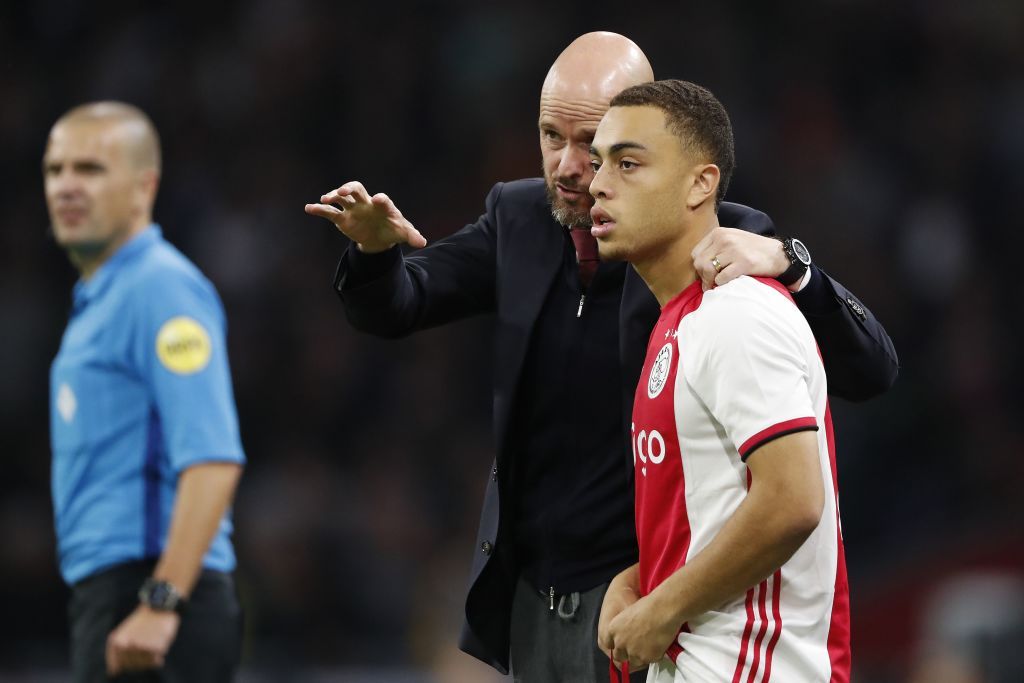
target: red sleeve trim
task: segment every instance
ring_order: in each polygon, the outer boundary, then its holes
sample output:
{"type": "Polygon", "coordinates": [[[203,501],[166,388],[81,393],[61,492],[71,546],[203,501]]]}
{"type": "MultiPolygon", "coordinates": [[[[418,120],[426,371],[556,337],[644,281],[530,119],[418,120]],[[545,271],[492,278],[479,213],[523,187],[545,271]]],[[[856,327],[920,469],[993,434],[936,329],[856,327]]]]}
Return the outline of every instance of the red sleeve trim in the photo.
{"type": "Polygon", "coordinates": [[[765,429],[752,436],[740,446],[739,451],[741,458],[745,461],[751,452],[768,442],[785,435],[801,431],[818,430],[816,418],[812,417],[803,417],[781,422],[765,429]]]}

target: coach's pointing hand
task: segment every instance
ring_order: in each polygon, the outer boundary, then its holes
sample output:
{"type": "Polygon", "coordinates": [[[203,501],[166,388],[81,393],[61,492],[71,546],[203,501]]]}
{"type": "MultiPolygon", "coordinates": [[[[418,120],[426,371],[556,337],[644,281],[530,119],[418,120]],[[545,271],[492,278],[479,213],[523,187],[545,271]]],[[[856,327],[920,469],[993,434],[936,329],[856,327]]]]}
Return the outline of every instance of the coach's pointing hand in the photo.
{"type": "Polygon", "coordinates": [[[386,194],[380,193],[371,197],[360,182],[349,182],[321,197],[319,203],[305,205],[305,213],[327,219],[335,225],[338,230],[355,242],[360,251],[367,253],[383,252],[398,244],[406,243],[414,247],[424,247],[427,241],[402,214],[386,194]]]}

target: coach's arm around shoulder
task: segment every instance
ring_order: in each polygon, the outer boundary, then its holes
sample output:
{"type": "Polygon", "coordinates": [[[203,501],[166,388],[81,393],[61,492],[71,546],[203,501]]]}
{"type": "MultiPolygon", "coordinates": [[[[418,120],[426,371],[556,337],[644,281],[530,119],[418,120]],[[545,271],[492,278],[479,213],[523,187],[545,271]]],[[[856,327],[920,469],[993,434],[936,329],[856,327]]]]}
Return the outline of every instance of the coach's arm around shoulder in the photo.
{"type": "MultiPolygon", "coordinates": [[[[899,370],[899,361],[893,342],[878,319],[856,296],[816,264],[811,263],[802,277],[787,286],[799,308],[808,322],[820,347],[827,374],[829,394],[853,401],[864,401],[888,391],[896,381],[899,370]]],[[[762,213],[760,223],[754,222],[743,230],[725,227],[714,228],[696,245],[691,254],[695,268],[705,290],[723,285],[742,275],[779,278],[789,269],[791,264],[769,218],[762,213]]]]}
{"type": "MultiPolygon", "coordinates": [[[[231,504],[243,467],[235,462],[205,462],[193,465],[182,471],[179,477],[167,543],[153,573],[153,579],[169,582],[186,600],[192,590],[200,573],[203,558],[210,546],[222,518],[231,504]]],[[[108,674],[116,675],[122,672],[160,667],[177,634],[181,616],[175,611],[157,611],[141,604],[108,636],[106,654],[108,674]]]]}
{"type": "Polygon", "coordinates": [[[825,499],[816,432],[802,431],[777,438],[762,445],[749,455],[747,463],[752,479],[748,493],[733,515],[706,547],[646,596],[638,599],[639,589],[637,565],[626,569],[613,580],[606,595],[599,621],[599,645],[617,664],[628,660],[631,669],[636,670],[662,658],[684,623],[737,597],[769,576],[792,556],[815,530],[821,519],[825,499]]]}

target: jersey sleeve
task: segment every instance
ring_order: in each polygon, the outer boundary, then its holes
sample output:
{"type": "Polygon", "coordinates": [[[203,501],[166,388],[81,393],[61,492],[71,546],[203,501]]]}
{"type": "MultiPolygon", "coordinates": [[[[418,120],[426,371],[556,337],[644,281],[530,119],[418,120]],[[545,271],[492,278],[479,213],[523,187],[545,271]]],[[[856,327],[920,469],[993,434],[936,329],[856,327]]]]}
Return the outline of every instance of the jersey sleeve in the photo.
{"type": "Polygon", "coordinates": [[[748,279],[708,292],[688,335],[684,375],[696,394],[723,428],[743,459],[766,442],[793,432],[819,429],[809,385],[808,348],[810,333],[793,303],[766,285],[748,279]]]}
{"type": "Polygon", "coordinates": [[[151,277],[138,287],[135,298],[139,325],[134,336],[134,355],[159,420],[160,436],[172,469],[179,472],[194,464],[217,461],[244,462],[227,353],[225,316],[218,296],[210,283],[192,273],[170,270],[151,277]]]}

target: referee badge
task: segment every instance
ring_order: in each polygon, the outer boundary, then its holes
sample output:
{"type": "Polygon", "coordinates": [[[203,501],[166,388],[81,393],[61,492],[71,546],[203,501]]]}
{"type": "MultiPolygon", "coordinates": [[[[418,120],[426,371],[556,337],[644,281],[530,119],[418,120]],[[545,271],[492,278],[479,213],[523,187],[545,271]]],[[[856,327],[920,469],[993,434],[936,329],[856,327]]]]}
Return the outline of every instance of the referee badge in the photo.
{"type": "Polygon", "coordinates": [[[211,343],[208,333],[202,325],[191,317],[179,316],[166,321],[158,332],[156,340],[156,349],[159,360],[168,370],[177,374],[192,374],[203,370],[207,365],[211,356],[211,343]]]}
{"type": "Polygon", "coordinates": [[[650,399],[656,398],[661,392],[666,384],[672,359],[672,341],[664,345],[659,352],[651,369],[648,383],[647,392],[650,399]]]}

